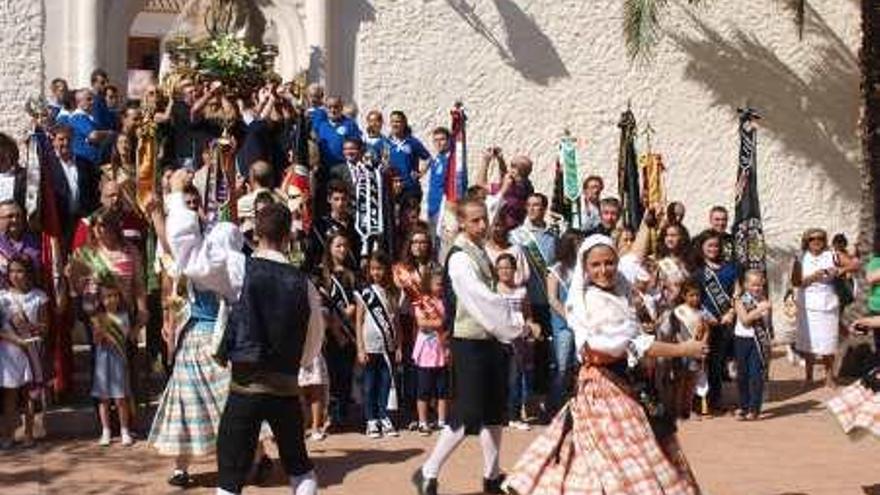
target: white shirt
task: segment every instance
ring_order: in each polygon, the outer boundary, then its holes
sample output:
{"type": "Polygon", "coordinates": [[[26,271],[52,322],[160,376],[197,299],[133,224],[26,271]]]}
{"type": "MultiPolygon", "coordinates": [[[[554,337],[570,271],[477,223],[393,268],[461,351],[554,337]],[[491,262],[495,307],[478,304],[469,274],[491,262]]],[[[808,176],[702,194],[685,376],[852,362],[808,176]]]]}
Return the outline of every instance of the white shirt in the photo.
{"type": "Polygon", "coordinates": [[[64,173],[70,194],[70,208],[75,211],[78,207],[80,194],[78,184],[78,171],[75,160],[65,161],[59,156],[59,162],[64,173]]]}
{"type": "Polygon", "coordinates": [[[478,275],[479,268],[465,251],[457,251],[449,257],[448,268],[453,291],[456,295],[457,301],[470,316],[489,333],[502,342],[509,343],[521,334],[524,324],[521,316],[517,318],[506,299],[486,285],[478,275]]]}

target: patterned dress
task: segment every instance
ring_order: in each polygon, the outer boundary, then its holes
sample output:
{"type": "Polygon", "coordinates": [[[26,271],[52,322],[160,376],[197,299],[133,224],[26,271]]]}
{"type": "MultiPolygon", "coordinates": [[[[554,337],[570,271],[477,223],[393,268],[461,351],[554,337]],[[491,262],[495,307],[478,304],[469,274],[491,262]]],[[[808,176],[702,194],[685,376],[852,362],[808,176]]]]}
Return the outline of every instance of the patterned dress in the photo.
{"type": "Polygon", "coordinates": [[[508,481],[508,486],[518,494],[546,495],[566,493],[585,495],[698,495],[700,491],[673,434],[660,439],[655,436],[644,410],[634,397],[629,385],[621,378],[620,369],[625,369],[628,359],[641,357],[654,339],[639,334],[639,325],[622,286],[614,293],[593,287],[584,290],[580,287],[572,287],[572,294],[584,296],[569,298],[570,323],[576,334],[576,340],[583,361],[577,381],[577,394],[558,414],[551,424],[520,458],[508,481]],[[590,356],[602,356],[603,363],[590,356]]]}
{"type": "MultiPolygon", "coordinates": [[[[830,400],[827,404],[828,409],[837,420],[845,433],[850,434],[854,438],[859,438],[867,433],[872,434],[880,440],[880,391],[875,391],[868,387],[862,379],[841,390],[839,395],[830,400]]],[[[880,380],[880,368],[876,368],[870,372],[877,374],[880,380]]]]}
{"type": "Polygon", "coordinates": [[[218,306],[217,298],[212,293],[195,291],[195,300],[192,304],[192,317],[183,332],[175,358],[172,374],[161,397],[147,442],[159,451],[160,455],[177,456],[200,456],[212,453],[215,447],[217,430],[228,393],[230,376],[227,369],[219,366],[212,356],[213,349],[212,341],[218,306]]]}

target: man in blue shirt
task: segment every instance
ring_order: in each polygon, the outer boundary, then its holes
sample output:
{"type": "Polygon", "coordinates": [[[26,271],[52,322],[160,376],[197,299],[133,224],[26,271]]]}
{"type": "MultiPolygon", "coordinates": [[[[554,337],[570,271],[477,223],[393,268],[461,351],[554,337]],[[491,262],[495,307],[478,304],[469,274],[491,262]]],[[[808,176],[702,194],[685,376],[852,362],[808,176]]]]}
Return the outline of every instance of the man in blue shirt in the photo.
{"type": "Polygon", "coordinates": [[[94,101],[90,112],[93,118],[98,130],[111,130],[115,129],[115,121],[114,116],[106,100],[106,91],[109,84],[109,79],[107,73],[102,69],[98,68],[93,71],[90,78],[92,89],[93,99],[94,101]]]}
{"type": "Polygon", "coordinates": [[[431,132],[436,153],[435,157],[430,160],[428,167],[428,178],[427,203],[426,214],[431,225],[435,225],[442,205],[449,160],[449,149],[450,131],[444,127],[438,127],[431,132]]]}
{"type": "Polygon", "coordinates": [[[403,183],[403,196],[421,197],[421,190],[419,180],[425,170],[421,163],[430,159],[430,154],[423,144],[417,138],[413,137],[406,117],[403,112],[397,110],[390,113],[391,132],[389,139],[391,144],[389,160],[391,166],[395,168],[403,183]]]}
{"type": "Polygon", "coordinates": [[[310,114],[312,125],[318,139],[318,144],[321,156],[321,165],[325,170],[337,164],[345,161],[342,151],[342,145],[346,138],[361,138],[361,132],[356,122],[342,115],[343,103],[339,97],[328,97],[326,108],[313,108],[310,114]]]}
{"type": "Polygon", "coordinates": [[[387,137],[382,134],[383,122],[383,117],[381,111],[373,109],[366,115],[366,125],[364,143],[367,152],[377,159],[381,159],[386,151],[390,153],[390,148],[391,144],[387,137]]]}
{"type": "Polygon", "coordinates": [[[109,150],[113,135],[112,131],[100,129],[92,113],[94,105],[94,96],[90,89],[82,89],[77,91],[75,96],[76,104],[76,109],[71,116],[68,122],[73,131],[72,147],[75,158],[96,166],[102,164],[109,150]]]}
{"type": "MultiPolygon", "coordinates": [[[[543,336],[550,336],[550,311],[545,282],[549,267],[555,263],[557,236],[546,222],[545,217],[549,202],[547,197],[540,193],[531,193],[526,200],[526,217],[522,225],[510,233],[511,242],[521,246],[529,263],[529,278],[527,284],[527,291],[534,319],[541,327],[543,336]]],[[[546,339],[537,343],[535,347],[535,371],[534,382],[535,392],[546,392],[549,385],[550,358],[549,348],[546,339]]]]}

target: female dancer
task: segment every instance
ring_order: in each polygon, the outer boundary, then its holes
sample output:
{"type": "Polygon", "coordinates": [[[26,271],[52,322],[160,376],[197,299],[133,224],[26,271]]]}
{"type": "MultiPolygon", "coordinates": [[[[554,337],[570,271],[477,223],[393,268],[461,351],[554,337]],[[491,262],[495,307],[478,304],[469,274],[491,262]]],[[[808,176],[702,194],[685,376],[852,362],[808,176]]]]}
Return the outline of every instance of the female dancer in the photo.
{"type": "Polygon", "coordinates": [[[550,493],[668,495],[672,494],[697,495],[700,491],[674,436],[674,426],[663,428],[661,418],[647,413],[645,388],[641,393],[634,392],[642,381],[634,379],[628,365],[635,365],[642,357],[704,357],[709,349],[704,341],[693,340],[678,344],[657,342],[652,335],[642,334],[636,314],[629,300],[629,283],[617,273],[618,256],[612,240],[605,236],[595,235],[588,238],[581,247],[574,279],[567,303],[569,323],[573,329],[582,364],[578,377],[577,394],[560,412],[548,428],[521,457],[508,481],[508,487],[520,495],[550,493]]]}

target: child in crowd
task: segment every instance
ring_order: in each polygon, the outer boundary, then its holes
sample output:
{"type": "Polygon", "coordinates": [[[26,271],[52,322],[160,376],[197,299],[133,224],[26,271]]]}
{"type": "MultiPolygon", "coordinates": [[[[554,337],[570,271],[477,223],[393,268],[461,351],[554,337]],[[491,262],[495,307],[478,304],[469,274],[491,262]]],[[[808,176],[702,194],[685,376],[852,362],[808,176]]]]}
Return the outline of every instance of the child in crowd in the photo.
{"type": "Polygon", "coordinates": [[[382,435],[396,437],[398,433],[388,414],[388,410],[396,410],[397,406],[394,367],[401,359],[401,352],[397,344],[398,323],[396,317],[400,303],[398,292],[392,280],[390,257],[383,251],[377,249],[367,259],[367,277],[369,284],[358,295],[358,304],[356,310],[356,317],[358,360],[363,367],[363,380],[366,427],[366,436],[379,439],[382,435]]]}
{"type": "Polygon", "coordinates": [[[325,425],[325,415],[329,383],[329,374],[324,356],[320,353],[307,365],[301,366],[299,371],[298,382],[304,401],[308,406],[309,410],[306,416],[311,418],[312,426],[310,437],[312,441],[322,441],[326,438],[325,425]]]}
{"type": "Polygon", "coordinates": [[[514,428],[524,430],[530,430],[525,409],[528,403],[532,387],[532,378],[534,370],[534,352],[535,340],[541,337],[541,329],[532,318],[526,287],[515,283],[515,276],[517,268],[516,258],[511,253],[503,253],[497,258],[495,266],[498,280],[497,290],[509,303],[513,311],[521,313],[526,324],[522,336],[512,342],[512,357],[509,368],[508,413],[509,425],[514,428]]]}
{"type": "Polygon", "coordinates": [[[737,315],[737,320],[734,330],[734,348],[738,372],[736,377],[739,396],[739,408],[736,414],[739,420],[758,420],[762,407],[765,373],[765,358],[762,354],[756,335],[756,328],[765,327],[772,307],[764,292],[765,280],[762,272],[754,270],[750,270],[744,276],[744,293],[733,302],[737,315]]]}
{"type": "Polygon", "coordinates": [[[329,417],[331,426],[342,424],[347,416],[349,403],[351,403],[353,370],[357,347],[355,327],[355,317],[356,309],[353,296],[356,279],[354,272],[348,267],[352,256],[349,239],[342,232],[335,232],[329,235],[321,267],[321,279],[318,285],[323,295],[327,309],[327,328],[324,351],[329,373],[330,386],[329,391],[330,398],[329,417]]]}
{"type": "Polygon", "coordinates": [[[15,429],[18,423],[19,397],[25,397],[24,446],[28,447],[34,444],[34,424],[37,402],[44,408],[46,404],[43,365],[43,336],[46,332],[48,319],[46,293],[34,287],[33,263],[27,256],[15,256],[9,262],[7,272],[9,288],[0,292],[0,305],[4,321],[0,337],[0,387],[3,391],[3,421],[0,430],[0,450],[13,446],[15,429]]]}
{"type": "Polygon", "coordinates": [[[449,351],[447,343],[448,336],[443,324],[445,315],[444,298],[444,273],[438,270],[427,274],[423,279],[422,297],[414,308],[418,332],[413,350],[412,357],[417,373],[417,393],[418,431],[423,436],[428,436],[431,431],[428,419],[430,402],[436,400],[437,405],[437,429],[445,427],[447,412],[447,401],[449,396],[448,371],[448,357],[449,351]]]}
{"type": "Polygon", "coordinates": [[[128,372],[126,344],[131,332],[131,323],[129,317],[122,304],[122,296],[118,287],[112,279],[108,278],[98,281],[99,306],[91,318],[95,340],[94,373],[91,395],[99,401],[98,411],[102,429],[99,445],[108,446],[111,441],[110,400],[114,400],[119,417],[121,441],[122,446],[129,446],[134,443],[130,432],[130,413],[128,399],[131,395],[128,372]]]}
{"type": "MultiPolygon", "coordinates": [[[[696,282],[688,280],[681,285],[680,302],[673,311],[672,320],[672,329],[673,339],[678,342],[684,342],[692,339],[703,340],[709,326],[701,309],[700,288],[696,282]]],[[[700,374],[706,375],[699,360],[689,358],[679,358],[671,365],[672,381],[671,386],[672,410],[676,417],[683,419],[688,419],[693,408],[694,394],[698,381],[706,382],[704,375],[701,379],[700,374]]],[[[705,405],[707,387],[700,387],[702,400],[705,405]]]]}

